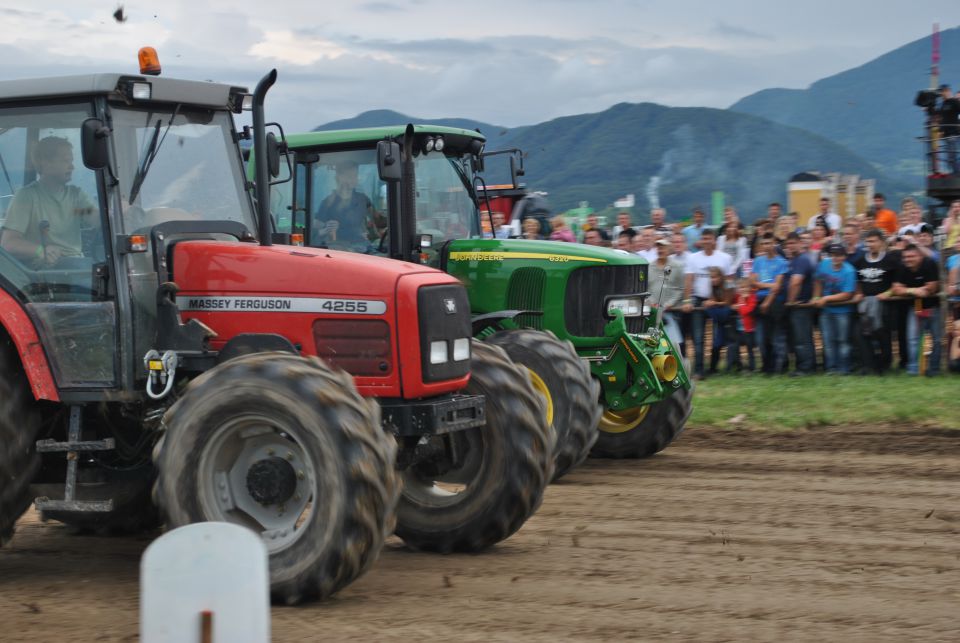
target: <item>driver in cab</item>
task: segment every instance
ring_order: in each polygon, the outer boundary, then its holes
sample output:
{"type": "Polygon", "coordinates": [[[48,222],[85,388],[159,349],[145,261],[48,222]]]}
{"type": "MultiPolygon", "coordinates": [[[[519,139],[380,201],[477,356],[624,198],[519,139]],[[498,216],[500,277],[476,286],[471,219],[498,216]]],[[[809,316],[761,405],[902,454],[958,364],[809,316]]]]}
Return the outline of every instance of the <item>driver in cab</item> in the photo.
{"type": "Polygon", "coordinates": [[[72,144],[65,138],[51,136],[39,140],[32,151],[31,159],[38,176],[36,180],[20,189],[11,201],[0,239],[0,247],[32,268],[54,267],[64,258],[82,256],[81,228],[89,226],[89,219],[95,209],[88,196],[78,186],[69,185],[74,169],[72,144]]]}
{"type": "Polygon", "coordinates": [[[321,202],[313,218],[313,229],[311,245],[332,244],[356,244],[367,243],[378,236],[373,204],[365,194],[356,190],[358,182],[358,164],[352,161],[344,161],[337,164],[335,170],[336,189],[321,202]]]}

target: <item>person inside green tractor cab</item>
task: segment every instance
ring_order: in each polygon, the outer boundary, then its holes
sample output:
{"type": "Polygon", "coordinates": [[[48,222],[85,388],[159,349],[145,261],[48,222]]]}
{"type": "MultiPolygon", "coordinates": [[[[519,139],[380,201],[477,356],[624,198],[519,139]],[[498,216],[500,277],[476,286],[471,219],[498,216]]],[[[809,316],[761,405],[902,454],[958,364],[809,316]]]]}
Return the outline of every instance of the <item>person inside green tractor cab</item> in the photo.
{"type": "Polygon", "coordinates": [[[72,145],[67,139],[55,136],[49,136],[38,141],[32,150],[31,159],[38,179],[18,190],[10,204],[0,239],[0,247],[24,263],[35,268],[49,268],[62,263],[65,258],[82,256],[81,228],[90,226],[90,217],[96,209],[84,191],[75,185],[70,185],[74,169],[72,145]]]}
{"type": "Polygon", "coordinates": [[[356,189],[358,184],[358,164],[351,160],[342,160],[335,165],[335,178],[336,188],[322,200],[313,216],[311,245],[354,245],[367,243],[379,239],[382,218],[377,214],[369,197],[356,189]]]}

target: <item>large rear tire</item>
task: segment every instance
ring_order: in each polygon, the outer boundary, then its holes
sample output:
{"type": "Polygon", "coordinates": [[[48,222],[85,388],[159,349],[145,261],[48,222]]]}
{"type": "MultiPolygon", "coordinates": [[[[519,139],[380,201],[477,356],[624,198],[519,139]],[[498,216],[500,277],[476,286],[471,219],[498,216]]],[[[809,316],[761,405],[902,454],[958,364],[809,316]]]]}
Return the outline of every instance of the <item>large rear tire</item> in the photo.
{"type": "Polygon", "coordinates": [[[427,467],[414,465],[403,472],[404,487],[398,509],[397,534],[412,549],[446,553],[454,551],[473,552],[492,546],[516,532],[539,506],[552,475],[554,440],[546,423],[543,398],[534,391],[525,370],[514,364],[501,348],[473,340],[472,345],[471,379],[464,393],[485,395],[486,424],[454,434],[453,439],[460,441],[464,457],[459,468],[439,476],[429,472],[427,467]]]}
{"type": "Polygon", "coordinates": [[[335,371],[316,358],[304,358],[286,353],[264,353],[237,357],[196,378],[164,418],[165,435],[155,451],[158,473],[155,497],[171,528],[202,521],[225,521],[246,526],[260,533],[269,551],[271,590],[274,599],[289,604],[328,597],[362,574],[374,562],[393,526],[400,481],[395,471],[396,442],[381,429],[378,405],[359,396],[349,375],[335,371]]]}
{"type": "Polygon", "coordinates": [[[599,437],[591,452],[592,457],[613,458],[646,458],[660,452],[681,434],[692,410],[693,386],[688,389],[681,389],[659,402],[623,412],[615,412],[605,409],[601,419],[599,437]]]}
{"type": "Polygon", "coordinates": [[[585,460],[597,438],[601,411],[596,402],[600,394],[599,384],[591,375],[589,367],[578,355],[570,341],[562,342],[552,332],[525,329],[501,331],[492,335],[485,340],[504,349],[512,361],[528,369],[535,388],[547,398],[547,421],[555,429],[557,445],[554,452],[554,482],[585,460]]]}
{"type": "Polygon", "coordinates": [[[29,487],[40,467],[40,457],[36,451],[35,444],[42,419],[14,345],[7,337],[0,337],[0,547],[9,541],[13,534],[15,523],[26,512],[33,500],[29,487]]]}

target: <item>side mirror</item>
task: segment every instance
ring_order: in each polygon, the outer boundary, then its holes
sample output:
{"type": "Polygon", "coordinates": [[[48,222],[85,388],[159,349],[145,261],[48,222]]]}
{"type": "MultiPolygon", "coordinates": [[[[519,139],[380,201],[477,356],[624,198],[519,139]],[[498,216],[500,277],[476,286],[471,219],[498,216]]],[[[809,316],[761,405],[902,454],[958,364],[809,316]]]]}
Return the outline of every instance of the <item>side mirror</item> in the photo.
{"type": "Polygon", "coordinates": [[[277,178],[280,173],[280,146],[274,133],[269,131],[266,135],[266,144],[265,148],[266,154],[268,172],[272,178],[277,178]]]}
{"type": "Polygon", "coordinates": [[[377,147],[377,161],[379,178],[386,182],[397,182],[401,180],[402,176],[402,169],[400,161],[400,146],[397,142],[391,141],[379,141],[377,147]]]}
{"type": "Polygon", "coordinates": [[[108,138],[111,132],[99,118],[88,118],[81,125],[81,148],[83,163],[88,169],[97,170],[107,167],[109,160],[108,138]]]}

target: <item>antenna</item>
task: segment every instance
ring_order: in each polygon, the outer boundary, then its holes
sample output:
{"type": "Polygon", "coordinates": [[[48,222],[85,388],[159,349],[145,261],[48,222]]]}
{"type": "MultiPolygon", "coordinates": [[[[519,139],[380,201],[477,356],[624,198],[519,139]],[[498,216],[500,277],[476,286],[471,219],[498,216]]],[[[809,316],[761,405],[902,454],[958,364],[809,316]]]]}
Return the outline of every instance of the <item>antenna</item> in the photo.
{"type": "Polygon", "coordinates": [[[939,23],[934,23],[933,27],[932,42],[931,77],[931,90],[937,90],[939,83],[940,42],[939,23]]]}

